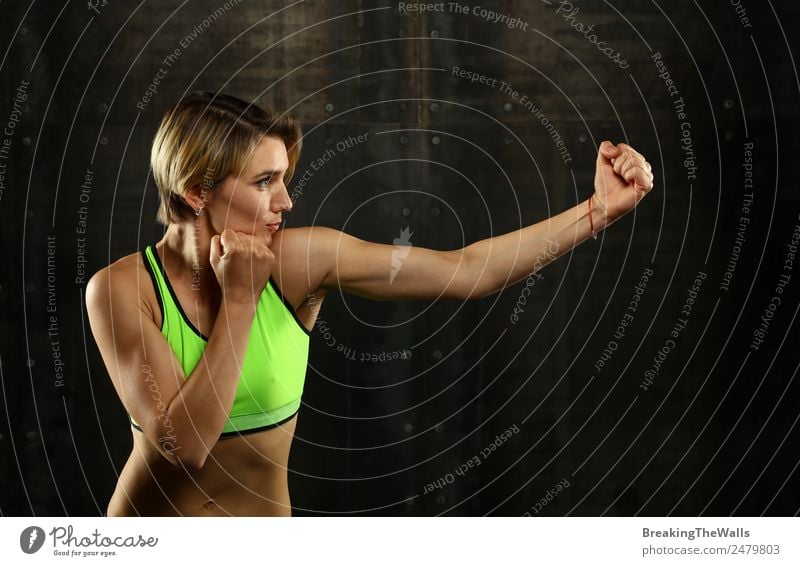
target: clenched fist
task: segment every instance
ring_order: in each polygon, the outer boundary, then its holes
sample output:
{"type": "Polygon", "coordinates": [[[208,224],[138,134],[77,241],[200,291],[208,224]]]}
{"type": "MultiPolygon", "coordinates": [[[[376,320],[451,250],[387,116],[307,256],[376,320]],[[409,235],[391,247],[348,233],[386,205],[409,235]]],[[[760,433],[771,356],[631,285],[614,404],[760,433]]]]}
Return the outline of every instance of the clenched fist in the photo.
{"type": "Polygon", "coordinates": [[[599,148],[596,167],[594,200],[604,209],[609,223],[617,219],[634,208],[653,188],[653,180],[652,167],[643,156],[627,144],[621,143],[615,146],[610,141],[603,141],[599,148]]]}
{"type": "Polygon", "coordinates": [[[266,240],[258,239],[252,235],[227,229],[219,235],[213,236],[211,240],[210,262],[222,290],[223,301],[244,302],[256,304],[270,276],[275,257],[269,246],[271,242],[271,236],[266,240]]]}

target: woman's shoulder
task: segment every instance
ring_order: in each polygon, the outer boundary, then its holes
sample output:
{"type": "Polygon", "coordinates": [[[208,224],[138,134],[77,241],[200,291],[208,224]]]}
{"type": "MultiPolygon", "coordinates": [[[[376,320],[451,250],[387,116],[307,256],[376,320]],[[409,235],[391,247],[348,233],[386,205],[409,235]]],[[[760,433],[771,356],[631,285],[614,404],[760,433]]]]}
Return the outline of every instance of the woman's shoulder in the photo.
{"type": "Polygon", "coordinates": [[[305,265],[309,256],[313,254],[317,248],[329,241],[335,241],[343,234],[336,230],[323,226],[317,225],[281,229],[273,234],[271,248],[276,255],[282,254],[288,258],[295,259],[305,265]]]}
{"type": "Polygon", "coordinates": [[[88,285],[96,284],[99,282],[113,282],[114,285],[125,285],[129,283],[144,271],[144,266],[140,252],[135,252],[122,257],[95,272],[89,280],[88,285]]]}
{"type": "Polygon", "coordinates": [[[296,267],[306,265],[313,231],[313,227],[296,227],[294,228],[284,228],[274,233],[272,236],[270,247],[275,255],[278,266],[285,264],[292,264],[296,267]]]}
{"type": "Polygon", "coordinates": [[[140,252],[135,252],[122,257],[95,272],[87,282],[86,293],[87,306],[92,303],[98,306],[112,305],[116,302],[123,301],[128,302],[138,300],[150,305],[150,297],[153,293],[150,277],[144,265],[142,256],[140,252]]]}

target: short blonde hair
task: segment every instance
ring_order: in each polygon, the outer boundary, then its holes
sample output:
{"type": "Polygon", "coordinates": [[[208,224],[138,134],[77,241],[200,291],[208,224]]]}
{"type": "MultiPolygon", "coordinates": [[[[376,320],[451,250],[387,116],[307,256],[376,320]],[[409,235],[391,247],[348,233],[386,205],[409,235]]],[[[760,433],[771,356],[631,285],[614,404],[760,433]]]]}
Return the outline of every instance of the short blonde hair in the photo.
{"type": "Polygon", "coordinates": [[[276,136],[284,141],[288,155],[289,167],[284,177],[287,185],[293,175],[302,147],[302,136],[299,123],[294,117],[248,103],[233,96],[206,91],[197,91],[183,98],[165,114],[154,138],[151,153],[151,167],[160,198],[157,220],[164,225],[187,220],[195,214],[184,198],[185,191],[198,184],[211,190],[214,185],[228,176],[241,174],[255,147],[264,136],[276,136]]]}

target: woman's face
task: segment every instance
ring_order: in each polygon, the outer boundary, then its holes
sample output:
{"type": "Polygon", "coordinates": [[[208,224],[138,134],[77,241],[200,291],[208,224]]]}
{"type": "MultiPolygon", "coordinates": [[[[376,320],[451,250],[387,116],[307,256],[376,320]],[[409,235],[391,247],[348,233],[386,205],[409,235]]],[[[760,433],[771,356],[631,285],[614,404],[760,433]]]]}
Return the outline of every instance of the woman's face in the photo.
{"type": "Polygon", "coordinates": [[[253,152],[240,175],[230,175],[217,185],[208,196],[203,211],[213,232],[219,235],[225,228],[254,235],[264,235],[276,231],[283,219],[282,211],[291,210],[292,204],[283,178],[289,165],[285,144],[281,138],[269,136],[263,138],[253,152]]]}

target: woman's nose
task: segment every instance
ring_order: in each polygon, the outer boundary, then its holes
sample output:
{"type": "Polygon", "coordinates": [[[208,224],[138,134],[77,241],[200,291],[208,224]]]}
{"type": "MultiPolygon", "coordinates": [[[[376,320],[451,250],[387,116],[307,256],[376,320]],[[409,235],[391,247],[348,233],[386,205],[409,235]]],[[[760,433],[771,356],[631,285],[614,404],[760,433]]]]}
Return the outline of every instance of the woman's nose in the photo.
{"type": "Polygon", "coordinates": [[[273,207],[287,212],[291,211],[293,205],[288,193],[287,187],[282,182],[282,186],[280,192],[276,196],[276,197],[273,201],[273,207]]]}

